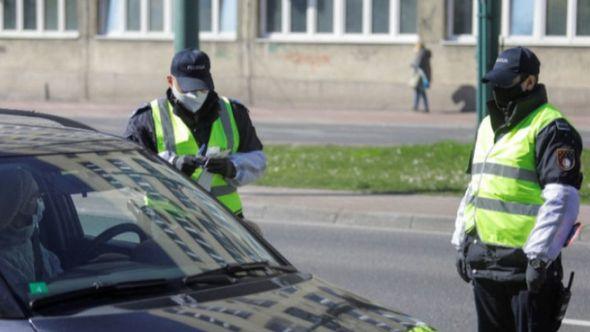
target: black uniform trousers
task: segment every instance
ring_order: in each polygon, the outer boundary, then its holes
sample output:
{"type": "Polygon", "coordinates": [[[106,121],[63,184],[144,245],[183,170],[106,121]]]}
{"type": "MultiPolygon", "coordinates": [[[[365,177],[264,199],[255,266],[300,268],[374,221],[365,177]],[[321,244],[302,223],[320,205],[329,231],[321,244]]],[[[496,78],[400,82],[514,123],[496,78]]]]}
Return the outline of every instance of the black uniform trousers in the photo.
{"type": "Polygon", "coordinates": [[[478,317],[478,332],[553,332],[559,329],[561,322],[556,319],[560,306],[560,299],[562,288],[561,278],[547,276],[549,278],[539,293],[529,293],[525,282],[502,282],[486,279],[478,279],[473,281],[476,309],[478,317]]]}

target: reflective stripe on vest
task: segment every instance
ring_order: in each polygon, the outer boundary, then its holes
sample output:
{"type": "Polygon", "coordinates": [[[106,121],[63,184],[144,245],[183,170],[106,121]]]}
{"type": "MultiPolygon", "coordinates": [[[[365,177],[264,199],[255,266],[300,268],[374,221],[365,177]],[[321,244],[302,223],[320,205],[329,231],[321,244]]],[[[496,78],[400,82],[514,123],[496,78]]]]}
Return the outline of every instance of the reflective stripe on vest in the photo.
{"type": "MultiPolygon", "coordinates": [[[[196,156],[199,151],[199,147],[193,135],[182,119],[175,115],[172,106],[166,98],[161,98],[151,102],[156,138],[156,145],[159,153],[167,151],[179,156],[184,155],[196,156]]],[[[209,152],[214,151],[219,155],[228,155],[236,152],[239,145],[239,135],[233,114],[233,110],[228,99],[224,97],[219,97],[219,118],[212,124],[210,137],[207,146],[209,152]]],[[[241,201],[236,188],[227,182],[221,175],[205,172],[199,167],[191,177],[198,183],[202,185],[207,182],[206,189],[223,204],[235,214],[241,213],[242,209],[241,201]]]]}
{"type": "Polygon", "coordinates": [[[540,205],[530,204],[525,204],[505,202],[500,200],[489,199],[480,197],[472,197],[474,196],[468,198],[468,202],[472,203],[476,208],[479,208],[494,211],[512,214],[525,215],[532,216],[536,216],[540,208],[540,205]]]}
{"type": "Polygon", "coordinates": [[[524,180],[534,182],[538,182],[538,177],[536,172],[515,167],[498,164],[488,163],[474,163],[472,166],[472,174],[491,174],[500,176],[508,178],[524,180]]]}
{"type": "Polygon", "coordinates": [[[472,166],[472,175],[469,187],[470,194],[465,209],[465,228],[468,233],[475,228],[483,243],[515,248],[522,248],[535,224],[538,211],[543,203],[542,192],[536,171],[536,137],[540,131],[555,120],[563,118],[562,114],[550,104],[545,104],[530,114],[496,142],[489,115],[482,122],[478,131],[472,166]]]}

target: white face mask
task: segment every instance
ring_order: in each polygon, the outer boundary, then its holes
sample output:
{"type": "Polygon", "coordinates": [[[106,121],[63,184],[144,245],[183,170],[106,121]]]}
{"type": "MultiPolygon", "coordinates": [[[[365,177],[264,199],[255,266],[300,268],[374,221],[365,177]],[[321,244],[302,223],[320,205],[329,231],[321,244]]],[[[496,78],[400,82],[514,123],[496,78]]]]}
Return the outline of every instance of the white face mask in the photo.
{"type": "Polygon", "coordinates": [[[185,93],[180,92],[173,84],[172,91],[174,96],[185,108],[193,113],[197,113],[201,108],[207,98],[209,91],[200,91],[185,93]]]}

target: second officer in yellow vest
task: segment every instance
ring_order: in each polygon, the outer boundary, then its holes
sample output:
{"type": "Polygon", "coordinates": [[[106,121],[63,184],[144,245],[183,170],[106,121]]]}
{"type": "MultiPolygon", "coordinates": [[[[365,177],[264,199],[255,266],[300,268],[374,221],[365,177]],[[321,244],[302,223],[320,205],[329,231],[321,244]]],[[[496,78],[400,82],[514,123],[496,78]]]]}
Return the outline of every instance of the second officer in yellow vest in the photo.
{"type": "Polygon", "coordinates": [[[548,103],[545,87],[538,83],[540,63],[535,54],[527,48],[518,47],[504,51],[499,55],[493,69],[484,76],[484,82],[493,85],[493,100],[488,103],[489,114],[480,124],[470,166],[471,182],[459,208],[452,242],[458,251],[457,269],[462,279],[473,284],[479,331],[557,331],[561,322],[561,306],[566,302],[562,282],[561,250],[574,232],[579,208],[579,190],[581,185],[580,160],[582,145],[580,136],[571,124],[556,107],[548,103]]]}
{"type": "Polygon", "coordinates": [[[187,49],[177,53],[172,61],[170,74],[167,78],[168,86],[165,96],[154,100],[134,113],[129,121],[124,136],[162,157],[191,178],[214,196],[233,213],[238,216],[242,216],[242,206],[237,187],[253,182],[262,175],[266,167],[266,158],[262,150],[263,148],[250,119],[247,109],[239,102],[217,95],[210,71],[211,66],[207,53],[197,50],[187,49]]]}

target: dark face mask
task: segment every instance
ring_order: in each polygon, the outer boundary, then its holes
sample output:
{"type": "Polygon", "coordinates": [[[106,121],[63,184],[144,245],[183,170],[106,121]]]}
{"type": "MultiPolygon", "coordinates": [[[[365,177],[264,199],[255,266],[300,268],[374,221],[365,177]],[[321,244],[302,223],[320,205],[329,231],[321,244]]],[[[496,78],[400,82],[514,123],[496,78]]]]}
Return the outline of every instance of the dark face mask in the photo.
{"type": "Polygon", "coordinates": [[[506,109],[508,107],[509,103],[518,99],[526,93],[522,90],[521,83],[523,82],[519,82],[519,83],[509,88],[493,87],[493,97],[498,108],[502,109],[506,109]]]}

